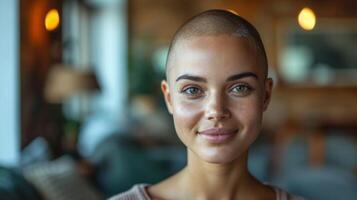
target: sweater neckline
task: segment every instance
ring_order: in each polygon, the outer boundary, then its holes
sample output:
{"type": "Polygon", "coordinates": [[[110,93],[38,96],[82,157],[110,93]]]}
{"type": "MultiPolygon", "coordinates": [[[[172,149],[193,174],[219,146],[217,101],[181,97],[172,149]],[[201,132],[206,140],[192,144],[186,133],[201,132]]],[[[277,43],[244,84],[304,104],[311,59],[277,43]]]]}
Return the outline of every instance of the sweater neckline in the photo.
{"type": "MultiPolygon", "coordinates": [[[[138,184],[134,185],[134,187],[144,198],[144,200],[152,200],[147,192],[146,187],[150,186],[152,184],[144,183],[140,183],[142,184],[138,184]]],[[[283,190],[277,187],[266,184],[264,184],[272,188],[275,192],[276,200],[287,200],[287,193],[283,190]]]]}

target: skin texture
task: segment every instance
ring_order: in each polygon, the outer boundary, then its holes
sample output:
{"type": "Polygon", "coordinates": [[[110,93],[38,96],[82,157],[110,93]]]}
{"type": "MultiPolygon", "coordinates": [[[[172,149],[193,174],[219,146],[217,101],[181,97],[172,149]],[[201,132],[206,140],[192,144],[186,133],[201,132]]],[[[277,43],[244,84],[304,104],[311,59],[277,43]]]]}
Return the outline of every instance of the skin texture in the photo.
{"type": "Polygon", "coordinates": [[[258,136],[261,129],[262,116],[269,103],[272,87],[272,80],[265,77],[258,52],[252,47],[246,38],[236,37],[226,34],[210,36],[200,36],[182,40],[178,44],[170,59],[171,65],[167,82],[163,80],[161,86],[169,112],[173,115],[176,132],[181,140],[187,148],[188,158],[187,166],[177,174],[157,184],[147,188],[149,195],[154,199],[275,199],[275,195],[271,188],[262,184],[249,174],[247,167],[247,154],[248,148],[258,136]],[[230,133],[229,139],[219,142],[213,142],[204,137],[201,133],[212,128],[219,128],[230,133]]]}
{"type": "Polygon", "coordinates": [[[205,11],[191,18],[177,30],[170,44],[168,53],[168,57],[166,65],[166,74],[167,78],[171,77],[167,74],[170,70],[172,58],[171,60],[171,52],[175,52],[176,43],[183,39],[189,39],[195,37],[206,35],[211,35],[209,36],[224,34],[228,34],[237,37],[242,37],[246,38],[251,42],[252,48],[259,52],[259,57],[262,63],[261,66],[267,76],[267,59],[264,46],[258,32],[254,26],[246,20],[240,16],[234,13],[224,10],[216,9],[205,11]]]}

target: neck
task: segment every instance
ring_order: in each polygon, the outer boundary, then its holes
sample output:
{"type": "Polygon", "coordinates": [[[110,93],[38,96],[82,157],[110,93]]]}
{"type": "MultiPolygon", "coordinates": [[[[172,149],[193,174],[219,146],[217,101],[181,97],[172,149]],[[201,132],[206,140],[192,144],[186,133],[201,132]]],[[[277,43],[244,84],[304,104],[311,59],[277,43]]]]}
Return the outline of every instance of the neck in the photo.
{"type": "Polygon", "coordinates": [[[247,199],[243,198],[250,193],[251,188],[258,184],[255,178],[250,175],[247,168],[247,152],[243,154],[240,158],[232,162],[222,164],[208,163],[198,159],[194,153],[188,151],[188,162],[187,166],[183,171],[184,177],[183,175],[182,183],[187,190],[193,195],[194,199],[247,199]]]}

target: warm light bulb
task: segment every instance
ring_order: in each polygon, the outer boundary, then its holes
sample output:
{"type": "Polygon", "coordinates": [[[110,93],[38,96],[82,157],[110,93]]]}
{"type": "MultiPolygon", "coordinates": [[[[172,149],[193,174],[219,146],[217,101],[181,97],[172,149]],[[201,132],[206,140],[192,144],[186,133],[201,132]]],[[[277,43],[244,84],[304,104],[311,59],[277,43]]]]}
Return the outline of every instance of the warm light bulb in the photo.
{"type": "Polygon", "coordinates": [[[46,15],[45,20],[45,26],[46,30],[51,31],[55,30],[58,26],[59,25],[60,19],[59,15],[58,10],[55,9],[51,9],[46,15]]]}
{"type": "Polygon", "coordinates": [[[298,22],[301,27],[305,30],[311,30],[315,27],[316,21],[316,17],[312,9],[305,7],[300,12],[298,16],[298,22]]]}

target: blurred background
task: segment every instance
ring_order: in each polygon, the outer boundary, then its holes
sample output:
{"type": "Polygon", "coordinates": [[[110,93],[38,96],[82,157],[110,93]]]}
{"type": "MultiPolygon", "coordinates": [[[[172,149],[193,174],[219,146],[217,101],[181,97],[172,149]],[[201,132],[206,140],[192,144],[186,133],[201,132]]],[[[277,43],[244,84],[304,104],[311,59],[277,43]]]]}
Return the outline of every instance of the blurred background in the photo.
{"type": "Polygon", "coordinates": [[[185,165],[186,154],[185,149],[175,134],[171,117],[167,112],[159,88],[159,83],[164,77],[164,68],[169,42],[177,28],[190,17],[204,10],[218,8],[234,11],[254,24],[261,34],[269,59],[270,75],[275,81],[272,102],[264,118],[264,127],[260,136],[250,150],[249,169],[261,181],[276,185],[286,190],[313,200],[357,199],[357,0],[305,0],[299,1],[285,0],[74,0],[1,0],[0,6],[0,199],[102,199],[128,189],[135,183],[154,183],[176,172],[185,165]]]}

